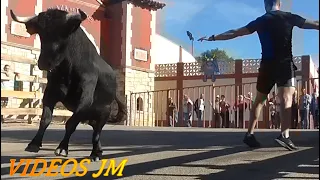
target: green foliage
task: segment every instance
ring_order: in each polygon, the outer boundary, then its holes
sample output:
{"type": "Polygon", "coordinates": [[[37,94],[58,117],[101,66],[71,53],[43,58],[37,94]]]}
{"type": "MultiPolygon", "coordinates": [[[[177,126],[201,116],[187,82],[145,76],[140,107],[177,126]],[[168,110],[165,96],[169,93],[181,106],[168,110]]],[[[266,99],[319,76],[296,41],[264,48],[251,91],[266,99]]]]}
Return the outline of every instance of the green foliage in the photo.
{"type": "Polygon", "coordinates": [[[226,51],[222,50],[219,50],[217,47],[216,49],[208,50],[200,54],[200,56],[196,57],[197,62],[201,63],[207,61],[209,61],[211,59],[216,59],[218,61],[230,61],[235,60],[227,54],[226,51]]]}

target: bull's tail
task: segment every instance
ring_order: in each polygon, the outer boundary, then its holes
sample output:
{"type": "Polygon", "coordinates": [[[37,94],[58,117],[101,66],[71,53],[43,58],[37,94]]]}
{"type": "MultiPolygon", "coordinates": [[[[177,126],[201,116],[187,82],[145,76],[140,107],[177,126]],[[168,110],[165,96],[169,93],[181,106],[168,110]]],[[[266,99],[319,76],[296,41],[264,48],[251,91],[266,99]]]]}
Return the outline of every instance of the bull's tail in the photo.
{"type": "Polygon", "coordinates": [[[111,117],[110,121],[107,122],[110,123],[120,123],[125,121],[127,117],[127,107],[124,101],[121,101],[118,97],[117,95],[115,98],[116,104],[117,102],[118,107],[117,110],[118,108],[117,114],[113,116],[112,114],[111,117]]]}

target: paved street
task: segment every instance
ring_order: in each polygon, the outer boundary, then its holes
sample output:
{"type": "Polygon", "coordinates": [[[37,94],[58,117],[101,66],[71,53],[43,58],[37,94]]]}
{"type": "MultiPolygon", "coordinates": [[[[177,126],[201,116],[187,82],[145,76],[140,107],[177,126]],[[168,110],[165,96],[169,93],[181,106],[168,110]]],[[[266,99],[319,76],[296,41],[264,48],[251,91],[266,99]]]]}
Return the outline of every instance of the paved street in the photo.
{"type": "MultiPolygon", "coordinates": [[[[300,146],[300,151],[290,152],[276,145],[273,139],[278,135],[278,131],[272,130],[260,130],[256,135],[263,145],[261,149],[251,150],[241,143],[245,130],[227,129],[172,128],[156,128],[113,126],[106,126],[101,137],[104,151],[104,158],[115,159],[117,163],[127,157],[128,161],[123,172],[124,176],[118,179],[152,180],[157,179],[180,179],[184,180],[193,179],[224,180],[241,179],[252,180],[295,179],[299,180],[306,179],[319,179],[319,135],[317,131],[292,132],[292,138],[296,144],[300,146]]],[[[31,158],[44,158],[49,160],[55,158],[54,151],[64,134],[64,126],[58,125],[50,126],[44,137],[43,146],[38,154],[25,152],[24,149],[37,131],[38,126],[5,125],[1,131],[1,179],[17,179],[21,178],[18,174],[10,177],[10,159],[31,158]]],[[[80,124],[70,141],[69,152],[69,158],[75,158],[79,160],[84,156],[88,156],[91,151],[91,139],[92,131],[90,127],[80,124]]],[[[100,167],[101,162],[92,162],[88,167],[88,173],[82,179],[92,179],[92,173],[96,173],[100,167]]],[[[55,177],[47,177],[43,176],[32,179],[68,179],[79,178],[74,176],[64,177],[60,175],[55,177]]],[[[101,177],[99,178],[110,179],[116,179],[116,176],[101,177]]],[[[71,171],[73,165],[67,165],[66,171],[71,171]]],[[[22,173],[24,165],[17,172],[22,173]]]]}

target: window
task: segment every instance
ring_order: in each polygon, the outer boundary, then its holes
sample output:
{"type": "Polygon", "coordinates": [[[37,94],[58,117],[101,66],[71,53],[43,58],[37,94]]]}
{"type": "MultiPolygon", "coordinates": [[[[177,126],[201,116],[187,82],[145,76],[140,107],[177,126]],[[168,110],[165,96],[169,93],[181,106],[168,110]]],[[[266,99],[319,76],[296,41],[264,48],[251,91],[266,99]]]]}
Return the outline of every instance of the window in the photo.
{"type": "Polygon", "coordinates": [[[137,110],[139,111],[143,111],[143,99],[140,97],[138,97],[137,100],[137,110]]]}

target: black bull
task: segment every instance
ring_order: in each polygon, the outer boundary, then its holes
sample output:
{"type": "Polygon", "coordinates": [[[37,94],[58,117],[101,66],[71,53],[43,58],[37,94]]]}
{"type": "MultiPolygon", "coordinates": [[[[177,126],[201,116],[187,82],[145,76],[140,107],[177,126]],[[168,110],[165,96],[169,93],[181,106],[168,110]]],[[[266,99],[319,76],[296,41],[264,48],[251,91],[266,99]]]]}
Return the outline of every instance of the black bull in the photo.
{"type": "Polygon", "coordinates": [[[28,34],[39,34],[41,42],[41,52],[38,61],[39,70],[44,70],[48,72],[47,77],[48,81],[43,98],[43,110],[38,131],[34,138],[28,145],[25,150],[31,152],[38,152],[42,144],[43,135],[51,122],[54,108],[57,102],[62,102],[67,109],[74,113],[65,124],[65,136],[55,151],[55,155],[60,156],[68,156],[68,146],[70,137],[80,122],[89,121],[89,125],[93,127],[92,143],[93,147],[90,157],[94,160],[99,160],[102,154],[102,150],[100,142],[100,136],[102,129],[106,123],[119,123],[126,117],[127,113],[126,106],[123,101],[120,101],[116,94],[117,83],[116,82],[116,73],[97,53],[96,49],[80,26],[81,22],[85,20],[87,16],[84,12],[79,9],[79,14],[68,14],[67,12],[56,9],[51,9],[32,17],[18,17],[11,11],[11,16],[15,21],[26,24],[28,34]],[[118,112],[116,116],[111,116],[112,106],[115,100],[118,105],[118,112]]]}

